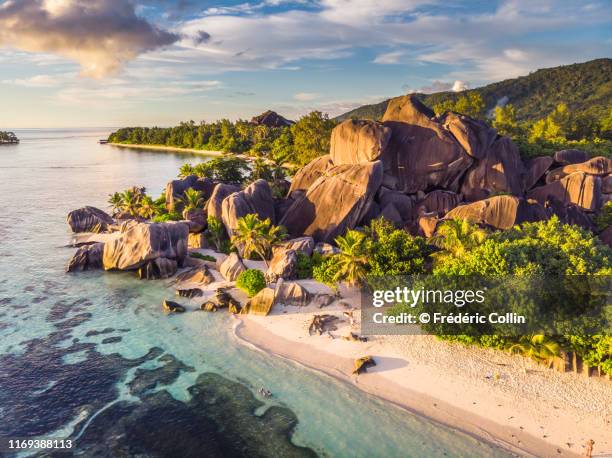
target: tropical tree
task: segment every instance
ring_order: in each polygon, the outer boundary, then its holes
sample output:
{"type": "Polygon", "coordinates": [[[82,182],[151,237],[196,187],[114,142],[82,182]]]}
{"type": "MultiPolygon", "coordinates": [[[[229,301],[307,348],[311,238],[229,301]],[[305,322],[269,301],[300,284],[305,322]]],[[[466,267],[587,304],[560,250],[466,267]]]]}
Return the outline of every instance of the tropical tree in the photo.
{"type": "Polygon", "coordinates": [[[202,196],[202,192],[189,187],[184,193],[183,197],[179,198],[184,205],[184,209],[183,214],[187,214],[189,211],[202,208],[205,204],[205,200],[202,196]]]}
{"type": "Polygon", "coordinates": [[[231,238],[232,244],[240,251],[244,257],[248,258],[254,253],[258,255],[264,262],[267,268],[269,266],[267,260],[270,256],[272,246],[283,240],[286,236],[285,229],[281,226],[274,226],[269,218],[262,220],[255,214],[249,214],[237,220],[237,227],[233,230],[234,234],[231,238]]]}
{"type": "Polygon", "coordinates": [[[178,176],[181,178],[186,178],[186,177],[194,174],[195,173],[193,165],[189,163],[185,163],[180,167],[178,176]]]}
{"type": "Polygon", "coordinates": [[[222,222],[218,218],[209,215],[207,221],[207,231],[208,239],[215,247],[218,252],[222,251],[224,237],[225,233],[225,229],[222,222]]]}
{"type": "Polygon", "coordinates": [[[141,195],[137,193],[134,189],[129,189],[120,193],[121,199],[121,210],[126,212],[133,216],[137,216],[139,212],[140,205],[141,195]]]}
{"type": "Polygon", "coordinates": [[[309,114],[304,116],[294,124],[291,128],[294,144],[294,153],[296,161],[301,164],[305,164],[311,161],[317,157],[328,153],[330,148],[331,131],[336,126],[336,121],[329,119],[328,115],[318,111],[314,111],[309,114]]]}
{"type": "Polygon", "coordinates": [[[549,367],[555,358],[559,356],[561,349],[560,345],[550,338],[542,334],[522,336],[518,342],[508,345],[507,350],[511,353],[517,353],[534,360],[539,363],[546,363],[549,367]]]}
{"type": "Polygon", "coordinates": [[[337,270],[334,277],[335,282],[344,281],[350,286],[360,284],[366,279],[368,265],[367,246],[367,236],[362,232],[354,230],[348,230],[344,236],[340,236],[335,239],[336,243],[341,252],[336,255],[337,270]]]}
{"type": "Polygon", "coordinates": [[[143,195],[140,199],[139,204],[139,210],[138,208],[139,215],[147,219],[154,217],[159,211],[159,209],[155,202],[151,197],[147,195],[143,195]]]}
{"type": "Polygon", "coordinates": [[[460,257],[468,251],[482,243],[487,238],[487,232],[466,220],[456,218],[442,223],[438,228],[435,235],[429,241],[444,252],[434,254],[438,259],[449,256],[456,257],[460,257]]]}
{"type": "Polygon", "coordinates": [[[504,106],[498,106],[495,108],[493,125],[501,135],[505,135],[514,137],[520,134],[520,128],[518,124],[516,110],[512,104],[507,104],[504,106]]]}
{"type": "Polygon", "coordinates": [[[122,195],[121,193],[117,192],[116,192],[112,194],[109,194],[108,202],[113,212],[117,212],[121,210],[123,204],[122,195]]]}

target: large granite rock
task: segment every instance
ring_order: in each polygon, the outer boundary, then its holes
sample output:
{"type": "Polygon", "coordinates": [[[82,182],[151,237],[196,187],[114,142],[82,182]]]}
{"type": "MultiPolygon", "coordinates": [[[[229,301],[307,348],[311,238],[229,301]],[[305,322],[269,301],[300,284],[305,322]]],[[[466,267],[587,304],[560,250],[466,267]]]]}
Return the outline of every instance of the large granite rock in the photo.
{"type": "Polygon", "coordinates": [[[416,205],[416,206],[420,216],[429,213],[436,213],[440,218],[451,210],[459,205],[460,201],[460,196],[456,193],[450,191],[436,190],[429,193],[421,200],[416,205]]]}
{"type": "Polygon", "coordinates": [[[210,198],[207,205],[206,212],[208,217],[213,217],[221,221],[222,219],[222,204],[223,200],[232,194],[240,191],[240,187],[230,184],[220,183],[215,186],[213,190],[210,198]]]}
{"type": "Polygon", "coordinates": [[[165,258],[177,261],[178,265],[182,266],[184,260],[187,255],[188,247],[187,241],[189,230],[187,224],[178,222],[160,223],[148,223],[128,222],[121,225],[121,235],[105,243],[103,253],[103,266],[105,270],[134,270],[157,258],[165,258]]]}
{"type": "Polygon", "coordinates": [[[89,206],[84,207],[70,212],[67,217],[67,222],[73,232],[77,233],[84,232],[100,233],[106,231],[114,222],[113,218],[103,211],[97,208],[89,206]]]}
{"type": "Polygon", "coordinates": [[[566,165],[571,164],[581,163],[587,161],[589,158],[589,154],[581,150],[573,149],[566,149],[554,153],[554,161],[558,163],[566,165]]]}
{"type": "Polygon", "coordinates": [[[412,216],[414,202],[409,196],[401,192],[393,190],[383,186],[381,186],[377,194],[377,199],[383,211],[388,205],[392,205],[404,221],[410,220],[412,216]]]}
{"type": "MultiPolygon", "coordinates": [[[[280,244],[278,249],[285,250],[293,250],[297,252],[301,252],[307,256],[311,256],[313,252],[315,245],[314,239],[309,236],[305,236],[288,240],[280,244]]],[[[276,251],[277,247],[272,250],[276,251]]]]}
{"type": "Polygon", "coordinates": [[[551,196],[567,205],[573,204],[577,205],[586,211],[593,212],[598,210],[602,206],[601,178],[581,172],[576,172],[557,181],[535,188],[528,192],[528,198],[534,199],[544,205],[551,196]]]}
{"type": "Polygon", "coordinates": [[[482,121],[471,118],[467,116],[452,112],[448,112],[442,117],[441,121],[444,127],[450,131],[459,143],[469,155],[477,159],[484,159],[497,137],[497,131],[482,121]]]}
{"type": "Polygon", "coordinates": [[[518,148],[508,137],[499,137],[492,145],[483,159],[479,160],[470,168],[463,181],[461,191],[467,201],[477,201],[488,197],[494,193],[508,193],[518,196],[523,194],[523,178],[524,171],[518,148]]]}
{"type": "Polygon", "coordinates": [[[160,257],[147,262],[137,270],[137,274],[140,279],[155,280],[168,278],[174,275],[177,271],[178,265],[176,260],[160,257]]]}
{"type": "Polygon", "coordinates": [[[605,194],[611,194],[612,192],[612,175],[608,175],[608,176],[602,178],[602,193],[605,194]]]}
{"type": "Polygon", "coordinates": [[[392,130],[391,139],[381,158],[384,164],[385,176],[385,186],[392,187],[407,193],[414,193],[427,190],[433,187],[457,191],[459,187],[460,179],[472,163],[472,159],[465,151],[450,132],[434,119],[434,113],[426,107],[414,96],[404,96],[391,100],[383,117],[383,124],[392,130]]]}
{"type": "Polygon", "coordinates": [[[234,231],[238,225],[238,219],[249,214],[256,214],[263,220],[270,219],[273,224],[275,223],[275,218],[274,199],[269,185],[266,180],[261,179],[252,183],[243,190],[230,195],[223,200],[222,205],[222,220],[229,235],[232,236],[234,231]]]}
{"type": "Polygon", "coordinates": [[[242,314],[264,315],[268,315],[272,309],[275,299],[275,289],[270,287],[266,287],[261,290],[247,302],[240,312],[242,314]]]}
{"type": "Polygon", "coordinates": [[[331,140],[330,155],[334,165],[351,164],[357,164],[374,161],[378,159],[388,145],[391,135],[391,130],[376,121],[364,120],[346,120],[334,128],[331,135],[331,140]]]}
{"type": "Polygon", "coordinates": [[[610,226],[609,226],[605,229],[599,234],[599,237],[603,243],[612,248],[612,225],[610,226]]]}
{"type": "Polygon", "coordinates": [[[219,271],[223,277],[228,281],[236,281],[239,275],[247,269],[243,263],[240,257],[237,253],[230,253],[225,260],[221,263],[219,267],[219,271]]]}
{"type": "Polygon", "coordinates": [[[355,165],[342,165],[333,167],[311,185],[306,193],[296,198],[279,223],[287,228],[288,232],[295,236],[307,235],[313,237],[315,241],[333,241],[335,237],[342,234],[349,228],[354,228],[365,215],[376,193],[382,182],[383,170],[381,161],[355,165]]]}
{"type": "Polygon", "coordinates": [[[477,224],[489,226],[496,229],[508,229],[517,224],[548,219],[548,214],[543,206],[537,203],[528,201],[514,196],[502,195],[463,205],[457,207],[448,212],[444,219],[464,219],[477,224]]]}
{"type": "Polygon", "coordinates": [[[529,160],[525,162],[523,181],[523,189],[527,191],[531,189],[535,185],[551,166],[553,162],[553,158],[549,156],[541,156],[529,160]]]}
{"type": "Polygon", "coordinates": [[[546,203],[546,208],[550,210],[552,214],[556,214],[563,223],[580,226],[591,231],[595,231],[595,226],[590,216],[577,206],[572,204],[571,205],[567,205],[563,202],[551,196],[546,203]]]}
{"type": "Polygon", "coordinates": [[[210,197],[215,184],[211,178],[203,178],[201,179],[194,175],[190,175],[182,179],[173,180],[166,185],[165,193],[166,203],[166,208],[170,211],[182,211],[183,205],[181,201],[187,189],[192,188],[202,193],[202,198],[206,200],[210,197]]]}
{"type": "Polygon", "coordinates": [[[104,243],[93,243],[95,244],[85,245],[80,247],[69,262],[66,268],[67,272],[83,271],[102,267],[102,259],[104,247],[104,243]]]}
{"type": "Polygon", "coordinates": [[[200,209],[191,209],[183,212],[183,216],[185,220],[189,227],[189,232],[195,234],[203,232],[206,227],[207,223],[207,216],[204,210],[200,209]]]}
{"type": "Polygon", "coordinates": [[[309,291],[297,282],[288,282],[281,279],[276,283],[274,304],[297,306],[304,306],[308,305],[312,298],[312,296],[309,291]]]}
{"type": "Polygon", "coordinates": [[[330,155],[324,155],[315,159],[303,167],[296,173],[292,179],[290,189],[288,194],[291,195],[295,192],[301,191],[305,193],[313,183],[322,176],[324,176],[329,169],[334,166],[330,155]]]}
{"type": "Polygon", "coordinates": [[[285,127],[289,126],[294,123],[273,111],[268,110],[263,113],[259,115],[252,118],[250,122],[256,125],[263,125],[269,127],[285,127]]]}
{"type": "Polygon", "coordinates": [[[292,249],[276,249],[267,269],[265,276],[268,283],[276,282],[280,277],[286,280],[295,279],[297,276],[297,265],[298,259],[297,252],[292,249]]]}
{"type": "Polygon", "coordinates": [[[562,167],[554,169],[547,175],[546,180],[547,184],[557,181],[573,173],[580,172],[596,176],[605,176],[612,173],[612,159],[599,156],[588,160],[582,163],[566,165],[562,167]]]}

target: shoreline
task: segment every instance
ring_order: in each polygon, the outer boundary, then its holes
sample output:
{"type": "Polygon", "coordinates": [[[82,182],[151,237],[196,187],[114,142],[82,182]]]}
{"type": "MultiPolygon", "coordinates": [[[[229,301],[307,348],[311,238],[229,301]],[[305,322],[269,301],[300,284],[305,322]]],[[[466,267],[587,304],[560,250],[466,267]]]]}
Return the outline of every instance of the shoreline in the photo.
{"type": "MultiPolygon", "coordinates": [[[[268,316],[241,315],[232,330],[238,341],[274,357],[280,357],[353,385],[369,395],[382,399],[414,414],[520,456],[583,456],[588,439],[595,440],[594,456],[606,456],[612,449],[609,432],[612,427],[612,413],[608,403],[612,401],[608,382],[567,373],[561,374],[504,353],[454,346],[430,336],[373,336],[366,342],[353,342],[342,339],[351,329],[348,323],[339,322],[334,335],[310,336],[306,328],[314,312],[341,315],[344,309],[336,304],[320,309],[312,304],[304,307],[276,306],[268,316]],[[365,355],[373,355],[378,365],[357,377],[351,374],[354,360],[365,355]]],[[[299,281],[309,290],[313,289],[312,283],[299,281]]]]}
{"type": "MultiPolygon", "coordinates": [[[[108,145],[123,148],[139,149],[144,150],[174,152],[179,152],[184,153],[218,157],[223,156],[230,153],[225,153],[221,151],[217,151],[203,150],[184,148],[162,145],[134,144],[129,144],[108,142],[103,145],[108,145]]],[[[237,157],[242,157],[242,155],[233,155],[237,157]]]]}

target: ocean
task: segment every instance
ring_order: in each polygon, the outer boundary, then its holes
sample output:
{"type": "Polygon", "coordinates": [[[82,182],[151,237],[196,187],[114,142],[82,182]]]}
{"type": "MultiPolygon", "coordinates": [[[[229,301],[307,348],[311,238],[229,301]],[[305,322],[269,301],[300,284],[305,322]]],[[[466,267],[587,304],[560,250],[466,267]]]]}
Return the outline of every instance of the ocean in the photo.
{"type": "Polygon", "coordinates": [[[68,275],[63,269],[75,250],[67,246],[71,237],[65,218],[69,211],[89,204],[107,210],[107,195],[137,184],[156,198],[184,162],[206,161],[206,157],[118,148],[96,142],[110,133],[104,129],[17,129],[20,145],[0,145],[0,195],[5,200],[0,217],[0,408],[0,457],[19,454],[7,448],[8,439],[71,439],[72,449],[23,452],[19,455],[66,456],[216,456],[281,457],[290,456],[381,457],[504,456],[505,452],[467,435],[435,423],[359,391],[356,387],[283,359],[269,356],[240,342],[233,334],[234,321],[228,314],[190,313],[167,316],[161,310],[162,299],[174,297],[166,281],[142,281],[128,273],[87,272],[68,275]],[[275,394],[269,399],[258,396],[260,386],[275,394]]]}

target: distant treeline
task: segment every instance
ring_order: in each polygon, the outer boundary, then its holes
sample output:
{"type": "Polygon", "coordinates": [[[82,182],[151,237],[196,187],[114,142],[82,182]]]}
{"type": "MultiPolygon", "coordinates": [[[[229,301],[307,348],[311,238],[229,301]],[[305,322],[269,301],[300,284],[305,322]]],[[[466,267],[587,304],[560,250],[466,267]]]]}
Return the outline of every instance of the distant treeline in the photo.
{"type": "Polygon", "coordinates": [[[235,122],[225,119],[210,123],[201,122],[197,125],[194,121],[184,122],[177,126],[168,128],[152,127],[133,127],[120,129],[109,136],[109,142],[116,143],[154,145],[162,145],[183,148],[225,152],[238,154],[243,153],[257,156],[276,157],[285,157],[287,161],[297,164],[305,164],[318,156],[329,152],[331,131],[336,123],[323,113],[315,111],[300,119],[289,127],[270,127],[241,120],[235,122]]]}
{"type": "Polygon", "coordinates": [[[0,144],[7,143],[17,143],[20,141],[19,140],[16,135],[12,132],[4,131],[0,131],[0,144]]]}

